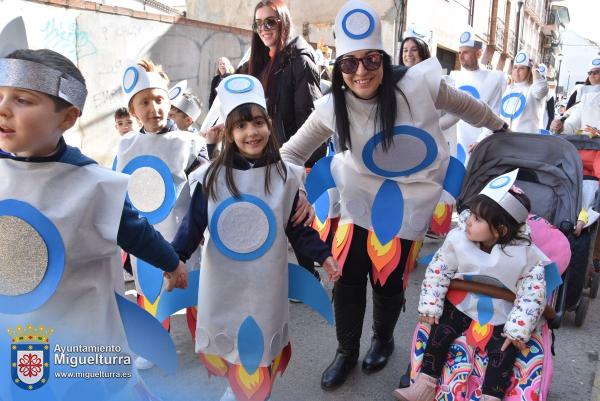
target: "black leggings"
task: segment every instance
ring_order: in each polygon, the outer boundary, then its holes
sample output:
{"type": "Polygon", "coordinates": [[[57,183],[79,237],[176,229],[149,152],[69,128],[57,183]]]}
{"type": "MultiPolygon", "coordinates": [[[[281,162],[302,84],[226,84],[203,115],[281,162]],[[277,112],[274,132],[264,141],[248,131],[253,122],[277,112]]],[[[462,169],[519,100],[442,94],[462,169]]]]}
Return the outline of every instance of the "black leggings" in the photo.
{"type": "MultiPolygon", "coordinates": [[[[470,326],[472,319],[458,310],[451,302],[446,301],[440,323],[432,325],[430,334],[424,354],[421,372],[436,378],[440,377],[451,344],[470,326]]],[[[504,351],[500,351],[505,339],[502,335],[504,325],[494,327],[493,334],[486,347],[486,351],[489,359],[485,374],[482,390],[483,394],[489,395],[503,399],[510,382],[517,353],[517,349],[511,345],[504,351]]]]}
{"type": "Polygon", "coordinates": [[[389,276],[384,286],[373,282],[372,263],[367,251],[367,242],[368,230],[354,224],[352,239],[346,261],[343,268],[342,275],[339,281],[343,284],[351,286],[365,286],[368,274],[374,292],[387,297],[403,293],[403,274],[413,241],[401,239],[401,244],[402,254],[398,266],[389,276]]]}

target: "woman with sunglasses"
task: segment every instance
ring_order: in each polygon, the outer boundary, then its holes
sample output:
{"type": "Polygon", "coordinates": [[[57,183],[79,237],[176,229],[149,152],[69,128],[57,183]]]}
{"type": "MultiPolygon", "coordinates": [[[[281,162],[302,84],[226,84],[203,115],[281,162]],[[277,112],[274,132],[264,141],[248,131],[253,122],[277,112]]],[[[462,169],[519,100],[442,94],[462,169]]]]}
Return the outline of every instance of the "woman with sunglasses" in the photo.
{"type": "MultiPolygon", "coordinates": [[[[305,121],[314,109],[314,101],[321,97],[319,70],[315,62],[315,54],[313,49],[302,37],[295,35],[292,21],[288,7],[283,0],[261,0],[254,9],[253,31],[249,61],[240,67],[238,72],[255,76],[263,85],[267,102],[268,113],[272,119],[273,130],[280,145],[288,141],[305,121]]],[[[307,202],[301,202],[293,223],[300,223],[313,216],[310,206],[307,202]]],[[[325,155],[326,145],[322,144],[310,159],[305,163],[305,167],[311,167],[320,158],[325,155]]],[[[298,263],[319,278],[312,261],[297,254],[298,263]]]]}
{"type": "Polygon", "coordinates": [[[342,385],[357,362],[366,303],[366,283],[369,276],[373,292],[373,335],[371,345],[362,364],[363,371],[368,374],[383,369],[394,348],[393,332],[404,301],[405,272],[414,267],[421,243],[431,218],[433,210],[440,197],[449,162],[448,145],[440,130],[438,110],[445,110],[476,126],[485,126],[493,130],[500,130],[504,123],[485,104],[448,86],[443,82],[441,66],[435,57],[408,68],[392,66],[390,56],[383,50],[380,17],[372,6],[360,0],[350,0],[340,10],[335,19],[335,38],[337,57],[333,68],[332,92],[319,101],[315,110],[296,134],[281,149],[282,159],[301,165],[319,145],[335,134],[336,155],[317,164],[313,169],[315,176],[327,177],[320,182],[318,178],[306,185],[311,200],[333,185],[339,189],[341,200],[341,218],[333,243],[333,254],[337,257],[342,275],[334,287],[333,296],[338,346],[334,360],[323,373],[321,383],[323,389],[332,390],[342,385]]]}

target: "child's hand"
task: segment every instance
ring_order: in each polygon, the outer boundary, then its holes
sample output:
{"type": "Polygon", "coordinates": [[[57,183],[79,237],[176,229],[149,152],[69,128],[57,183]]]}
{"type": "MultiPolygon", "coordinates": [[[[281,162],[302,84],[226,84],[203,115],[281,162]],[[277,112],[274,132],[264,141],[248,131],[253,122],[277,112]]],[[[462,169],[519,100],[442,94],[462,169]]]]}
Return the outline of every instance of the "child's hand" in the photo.
{"type": "Polygon", "coordinates": [[[583,221],[579,220],[578,220],[575,227],[574,231],[574,235],[577,237],[579,237],[585,224],[583,221]]]}
{"type": "Polygon", "coordinates": [[[501,348],[502,352],[506,350],[511,344],[516,347],[519,351],[522,351],[526,349],[526,344],[522,341],[514,339],[507,337],[503,332],[502,336],[507,338],[501,348]]]}
{"type": "Polygon", "coordinates": [[[314,219],[315,214],[312,205],[308,201],[305,193],[300,189],[298,200],[294,214],[292,217],[292,222],[293,226],[297,226],[302,223],[307,227],[311,225],[314,219]]]}
{"type": "Polygon", "coordinates": [[[188,277],[186,268],[184,263],[180,261],[178,267],[174,271],[169,273],[167,272],[163,273],[166,280],[166,289],[169,293],[175,288],[186,289],[188,284],[188,277]]]}
{"type": "Polygon", "coordinates": [[[215,144],[219,142],[224,131],[224,124],[219,124],[210,128],[206,133],[206,140],[207,144],[215,144]]]}
{"type": "Polygon", "coordinates": [[[431,316],[420,315],[418,320],[422,323],[426,323],[430,325],[437,324],[439,324],[439,317],[435,317],[431,316]]]}
{"type": "Polygon", "coordinates": [[[334,282],[338,280],[341,276],[337,262],[334,258],[330,256],[324,261],[322,265],[328,276],[329,281],[334,282]]]}

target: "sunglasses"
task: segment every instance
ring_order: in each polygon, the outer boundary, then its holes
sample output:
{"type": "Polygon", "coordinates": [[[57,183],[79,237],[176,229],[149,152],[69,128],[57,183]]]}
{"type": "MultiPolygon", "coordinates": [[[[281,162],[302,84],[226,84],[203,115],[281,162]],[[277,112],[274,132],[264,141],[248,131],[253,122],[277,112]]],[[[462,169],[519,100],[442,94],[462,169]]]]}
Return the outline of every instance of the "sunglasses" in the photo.
{"type": "Polygon", "coordinates": [[[594,69],[596,70],[589,71],[588,74],[590,76],[595,75],[593,76],[600,74],[600,69],[594,69]]]}
{"type": "Polygon", "coordinates": [[[255,20],[252,25],[252,30],[256,32],[258,32],[262,29],[268,31],[272,30],[277,27],[278,23],[281,21],[279,18],[273,17],[269,17],[263,20],[255,20]]]}
{"type": "Polygon", "coordinates": [[[337,62],[342,72],[346,74],[354,74],[358,69],[360,63],[362,63],[364,67],[367,71],[373,71],[378,69],[382,64],[383,57],[381,53],[372,53],[362,58],[358,58],[350,56],[342,59],[337,62]]]}

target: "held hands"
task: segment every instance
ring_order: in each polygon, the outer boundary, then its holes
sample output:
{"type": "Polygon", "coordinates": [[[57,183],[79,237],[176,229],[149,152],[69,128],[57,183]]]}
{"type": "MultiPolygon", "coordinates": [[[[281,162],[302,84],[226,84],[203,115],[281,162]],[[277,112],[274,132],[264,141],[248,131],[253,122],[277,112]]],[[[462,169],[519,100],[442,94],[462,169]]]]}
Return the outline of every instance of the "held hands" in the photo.
{"type": "Polygon", "coordinates": [[[577,237],[579,237],[585,224],[583,221],[579,220],[578,220],[575,227],[574,231],[574,235],[577,237]]]}
{"type": "Polygon", "coordinates": [[[169,293],[175,288],[186,289],[188,284],[188,276],[186,268],[184,263],[180,261],[178,267],[172,273],[164,272],[163,275],[165,279],[166,285],[166,289],[169,293]]]}
{"type": "Polygon", "coordinates": [[[328,275],[328,278],[330,282],[336,282],[341,276],[337,262],[334,258],[330,256],[324,261],[322,265],[324,269],[328,275]]]}
{"type": "Polygon", "coordinates": [[[559,119],[553,120],[550,126],[550,130],[551,132],[559,134],[560,133],[563,131],[563,122],[559,119]]]}
{"type": "Polygon", "coordinates": [[[297,205],[292,218],[292,223],[295,227],[302,223],[306,226],[311,226],[315,216],[314,210],[312,206],[308,201],[305,193],[300,189],[297,205]]]}
{"type": "Polygon", "coordinates": [[[526,344],[522,341],[514,339],[512,339],[508,337],[503,333],[502,332],[502,336],[507,338],[506,339],[501,348],[502,352],[506,350],[511,344],[520,351],[522,351],[526,349],[526,344]]]}
{"type": "Polygon", "coordinates": [[[420,315],[418,319],[420,323],[425,323],[431,325],[435,324],[439,324],[439,317],[435,317],[431,316],[420,315]]]}

